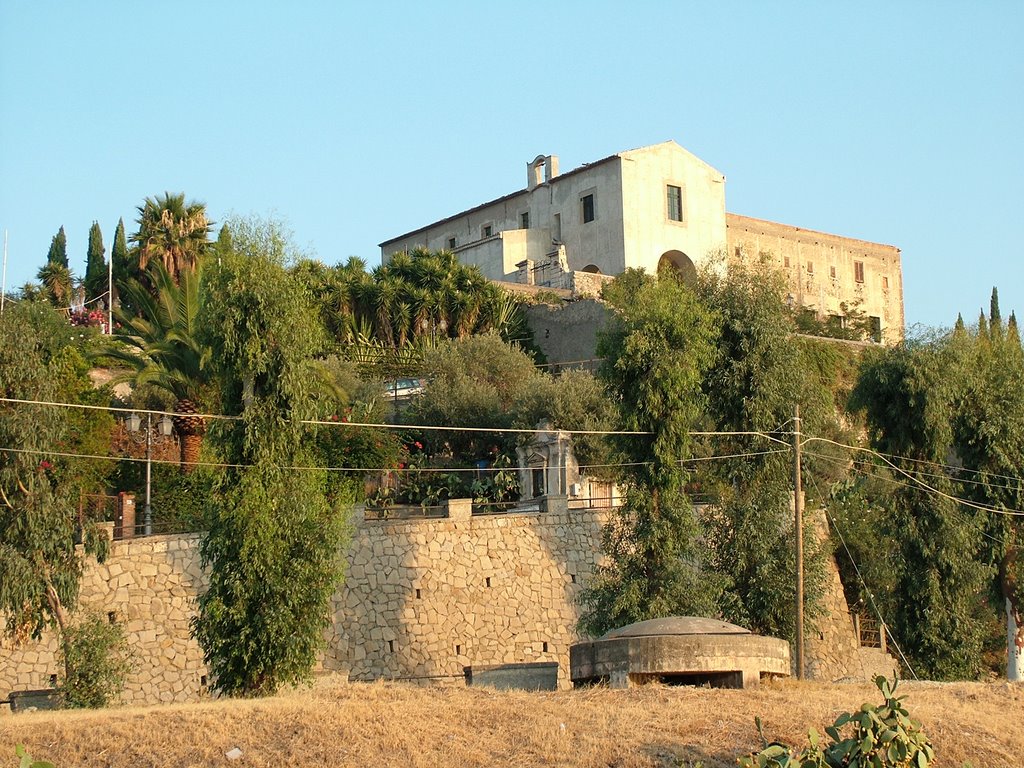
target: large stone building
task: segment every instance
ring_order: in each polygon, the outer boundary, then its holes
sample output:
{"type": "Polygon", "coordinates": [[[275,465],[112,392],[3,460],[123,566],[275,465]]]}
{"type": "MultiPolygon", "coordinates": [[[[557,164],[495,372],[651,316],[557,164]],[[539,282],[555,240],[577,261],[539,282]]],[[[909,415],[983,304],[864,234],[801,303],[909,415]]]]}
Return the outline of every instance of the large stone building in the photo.
{"type": "Polygon", "coordinates": [[[840,323],[847,310],[855,308],[869,318],[877,340],[895,341],[902,337],[904,319],[900,251],[894,247],[726,213],[724,175],[672,141],[619,153],[560,174],[557,156],[539,156],[527,165],[527,187],[381,243],[382,257],[418,247],[453,250],[464,264],[475,264],[492,280],[592,292],[601,281],[598,275],[616,275],[628,268],[642,268],[652,273],[669,266],[686,274],[723,251],[731,259],[773,259],[789,278],[788,302],[840,323]]]}

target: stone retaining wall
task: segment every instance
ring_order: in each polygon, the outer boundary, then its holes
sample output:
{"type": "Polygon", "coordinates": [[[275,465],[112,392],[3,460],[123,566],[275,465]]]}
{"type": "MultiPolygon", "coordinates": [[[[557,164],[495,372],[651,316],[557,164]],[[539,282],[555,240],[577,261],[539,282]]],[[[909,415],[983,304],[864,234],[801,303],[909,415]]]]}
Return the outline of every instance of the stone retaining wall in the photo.
{"type": "MultiPolygon", "coordinates": [[[[205,588],[206,580],[199,566],[198,535],[159,536],[112,542],[110,556],[102,565],[89,558],[81,581],[80,602],[83,607],[100,611],[125,627],[135,669],[129,677],[122,698],[126,703],[138,704],[193,700],[203,694],[206,671],[199,645],[190,635],[189,622],[194,612],[194,597],[205,588]]],[[[58,671],[56,638],[48,632],[42,640],[15,647],[9,639],[0,639],[0,698],[13,690],[47,688],[58,671]]]]}
{"type": "MultiPolygon", "coordinates": [[[[600,529],[608,513],[600,510],[565,510],[471,517],[469,501],[451,501],[447,519],[364,520],[359,513],[349,548],[346,582],[333,599],[333,616],[319,670],[346,673],[354,680],[393,678],[462,684],[464,667],[514,663],[559,662],[558,685],[568,686],[569,646],[576,641],[577,595],[593,575],[600,550],[600,529]]],[[[82,605],[102,611],[124,624],[136,663],[122,700],[135,704],[193,700],[205,694],[207,670],[199,646],[190,634],[189,621],[206,580],[199,566],[197,535],[176,535],[114,542],[107,563],[87,562],[81,590],[82,605]]],[[[807,657],[810,676],[822,679],[862,676],[850,618],[833,563],[826,605],[830,614],[818,624],[821,635],[808,641],[807,657]]],[[[9,640],[0,640],[0,698],[10,691],[48,687],[57,670],[55,638],[49,635],[16,648],[9,640]]]]}

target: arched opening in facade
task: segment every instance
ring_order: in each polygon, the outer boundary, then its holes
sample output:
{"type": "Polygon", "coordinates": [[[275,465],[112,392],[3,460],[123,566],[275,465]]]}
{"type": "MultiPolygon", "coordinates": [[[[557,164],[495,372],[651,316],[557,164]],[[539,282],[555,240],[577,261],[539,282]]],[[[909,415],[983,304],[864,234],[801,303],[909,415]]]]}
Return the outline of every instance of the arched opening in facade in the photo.
{"type": "Polygon", "coordinates": [[[696,277],[696,267],[686,254],[677,250],[671,250],[663,253],[659,260],[657,270],[659,275],[666,273],[672,274],[680,279],[685,283],[689,284],[695,281],[696,277]]]}
{"type": "Polygon", "coordinates": [[[601,274],[600,268],[593,264],[588,264],[590,265],[585,266],[581,271],[588,273],[597,274],[601,274]]]}

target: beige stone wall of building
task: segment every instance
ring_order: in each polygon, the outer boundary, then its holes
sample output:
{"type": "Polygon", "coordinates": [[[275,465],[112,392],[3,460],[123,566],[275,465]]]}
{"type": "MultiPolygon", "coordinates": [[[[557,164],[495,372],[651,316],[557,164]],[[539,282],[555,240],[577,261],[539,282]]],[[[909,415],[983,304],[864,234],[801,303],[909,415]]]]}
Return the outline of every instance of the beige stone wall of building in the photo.
{"type": "Polygon", "coordinates": [[[731,258],[756,259],[762,254],[769,254],[786,275],[795,305],[814,309],[823,317],[841,314],[840,304],[860,302],[859,310],[868,316],[879,318],[883,342],[892,343],[902,340],[904,328],[904,308],[900,250],[896,247],[819,232],[730,213],[726,215],[728,252],[731,258]]]}
{"type": "Polygon", "coordinates": [[[625,268],[639,268],[656,275],[662,257],[666,254],[685,256],[696,268],[702,266],[710,254],[720,251],[726,239],[725,211],[725,177],[713,167],[672,141],[622,153],[622,217],[625,229],[623,265],[611,273],[616,275],[625,268]],[[681,191],[681,221],[671,220],[668,211],[668,189],[670,185],[681,191]]]}

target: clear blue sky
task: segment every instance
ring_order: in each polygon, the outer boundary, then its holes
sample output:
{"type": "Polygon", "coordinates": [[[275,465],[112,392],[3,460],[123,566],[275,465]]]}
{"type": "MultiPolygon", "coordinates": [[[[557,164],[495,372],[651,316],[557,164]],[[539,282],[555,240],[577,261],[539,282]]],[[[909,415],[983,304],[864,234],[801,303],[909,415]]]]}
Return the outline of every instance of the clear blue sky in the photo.
{"type": "Polygon", "coordinates": [[[81,276],[91,221],[99,220],[108,250],[119,216],[133,232],[136,205],[166,190],[205,202],[214,220],[231,213],[273,214],[287,221],[300,245],[328,264],[355,254],[377,264],[381,240],[524,186],[526,162],[539,154],[559,154],[563,171],[621,150],[673,139],[727,175],[727,208],[733,212],[896,245],[902,249],[907,322],[949,326],[961,310],[970,322],[998,284],[1003,312],[1024,312],[1024,260],[1018,231],[1024,210],[1024,2],[660,2],[376,3],[310,2],[62,2],[0,0],[0,227],[9,230],[8,287],[33,279],[59,226],[65,225],[72,266],[81,276]]]}

